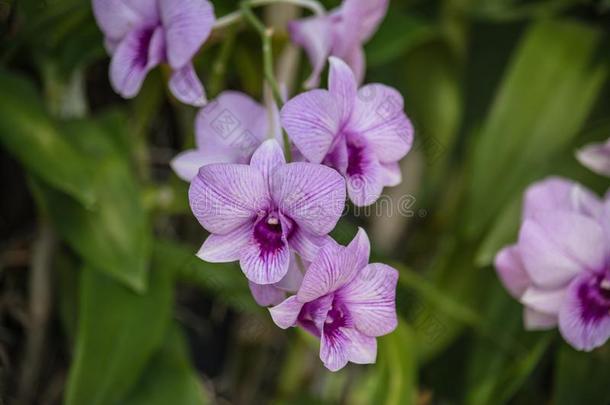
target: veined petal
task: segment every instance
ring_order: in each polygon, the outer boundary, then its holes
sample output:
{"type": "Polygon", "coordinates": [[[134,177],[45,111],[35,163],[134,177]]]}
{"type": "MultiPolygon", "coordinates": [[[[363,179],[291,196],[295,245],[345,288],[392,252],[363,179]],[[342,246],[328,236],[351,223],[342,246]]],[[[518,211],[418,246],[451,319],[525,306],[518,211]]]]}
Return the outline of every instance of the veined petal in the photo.
{"type": "Polygon", "coordinates": [[[159,7],[167,43],[167,56],[169,64],[175,69],[180,69],[190,61],[209,35],[213,26],[215,19],[213,7],[211,3],[207,0],[159,0],[159,7]]]}
{"type": "Polygon", "coordinates": [[[250,239],[252,230],[252,224],[246,223],[226,234],[210,234],[196,255],[204,261],[212,263],[219,263],[230,262],[239,260],[241,252],[247,245],[250,239]]]}
{"type": "Polygon", "coordinates": [[[610,301],[607,295],[607,291],[600,291],[595,274],[583,274],[572,281],[566,294],[566,299],[559,313],[559,328],[562,335],[573,347],[579,350],[590,351],[604,344],[610,336],[610,301]]]}
{"type": "Polygon", "coordinates": [[[603,143],[597,143],[588,145],[578,151],[576,155],[581,164],[598,174],[606,176],[610,176],[610,139],[603,143]]]}
{"type": "Polygon", "coordinates": [[[177,99],[183,103],[198,107],[204,106],[207,102],[205,90],[196,73],[191,63],[187,63],[182,67],[173,71],[168,84],[171,92],[177,99]]]}
{"type": "Polygon", "coordinates": [[[557,326],[558,322],[558,316],[539,312],[527,307],[525,307],[523,312],[524,326],[526,330],[546,330],[551,329],[557,326]]]}
{"type": "Polygon", "coordinates": [[[325,166],[302,162],[292,163],[278,167],[273,174],[271,191],[274,201],[282,213],[297,223],[298,227],[302,229],[317,235],[324,235],[330,232],[335,226],[343,211],[345,202],[345,183],[343,178],[337,171],[325,166]]]}
{"type": "Polygon", "coordinates": [[[353,363],[360,364],[372,364],[376,362],[377,348],[377,342],[375,337],[368,336],[355,329],[350,328],[346,328],[342,331],[349,341],[348,350],[348,360],[353,363]]]}
{"type": "Polygon", "coordinates": [[[162,31],[160,27],[154,28],[137,29],[128,33],[118,46],[112,58],[110,66],[110,80],[114,90],[124,98],[130,98],[134,96],[138,93],[147,74],[150,70],[161,62],[161,56],[163,45],[162,31]]]}
{"type": "Polygon", "coordinates": [[[370,253],[370,241],[366,232],[363,228],[359,227],[357,233],[351,242],[345,247],[345,252],[348,262],[348,266],[353,267],[359,270],[364,269],[368,265],[370,253]]]}
{"type": "Polygon", "coordinates": [[[266,137],[268,128],[268,122],[265,108],[247,95],[239,92],[231,91],[225,91],[214,100],[201,109],[197,116],[195,125],[196,137],[196,142],[198,149],[216,159],[218,163],[224,162],[229,163],[249,163],[252,155],[266,137]]]}
{"type": "Polygon", "coordinates": [[[207,163],[207,154],[195,150],[187,150],[175,156],[169,164],[178,177],[185,181],[189,182],[197,175],[200,168],[207,163]]]}
{"type": "Polygon", "coordinates": [[[380,196],[383,190],[384,182],[386,173],[379,162],[370,143],[363,139],[352,135],[348,140],[347,146],[348,156],[348,166],[346,171],[347,181],[347,188],[350,199],[356,206],[367,206],[373,204],[380,196]]]}
{"type": "Polygon", "coordinates": [[[357,330],[369,336],[381,336],[389,333],[397,327],[397,319],[395,303],[395,297],[398,278],[398,272],[389,266],[378,263],[367,266],[359,272],[353,280],[344,286],[337,292],[337,296],[347,307],[357,330]]]}
{"type": "Polygon", "coordinates": [[[295,97],[287,102],[281,110],[281,121],[290,138],[302,154],[312,163],[321,163],[328,152],[335,137],[338,133],[340,122],[340,111],[334,99],[328,91],[322,90],[312,90],[295,97]]]}
{"type": "Polygon", "coordinates": [[[336,329],[323,330],[321,337],[320,354],[320,358],[327,369],[334,372],[339,370],[347,364],[348,360],[349,346],[350,342],[348,337],[344,332],[345,328],[334,328],[336,329]]]}
{"type": "Polygon", "coordinates": [[[283,235],[277,243],[261,240],[254,235],[254,236],[242,251],[240,259],[240,267],[249,281],[262,285],[278,283],[287,274],[290,261],[290,251],[283,235]]]}
{"type": "Polygon", "coordinates": [[[518,249],[516,245],[512,245],[501,250],[496,256],[494,261],[497,274],[504,286],[515,299],[519,299],[532,282],[523,265],[518,249]]]}
{"type": "Polygon", "coordinates": [[[362,136],[369,141],[380,162],[394,162],[403,158],[411,148],[413,141],[413,135],[414,131],[411,123],[403,111],[403,98],[395,89],[379,84],[371,84],[363,87],[359,90],[354,109],[347,127],[348,132],[362,136]]]}
{"type": "Polygon", "coordinates": [[[309,302],[317,299],[336,290],[347,283],[359,269],[350,268],[345,266],[345,259],[344,248],[331,239],[319,250],[318,254],[312,262],[304,276],[301,286],[298,293],[299,300],[303,302],[309,302]]]}
{"type": "Polygon", "coordinates": [[[248,222],[253,222],[260,210],[266,208],[269,201],[266,184],[262,175],[255,169],[245,165],[229,164],[212,164],[201,168],[198,175],[193,179],[189,191],[189,200],[191,209],[201,225],[211,233],[225,234],[248,222]]]}
{"type": "Polygon", "coordinates": [[[522,226],[519,237],[518,248],[527,273],[538,286],[549,289],[561,287],[570,282],[575,276],[584,271],[595,271],[603,267],[605,258],[604,236],[601,227],[590,218],[582,215],[569,212],[546,212],[537,214],[535,220],[526,219],[522,226]]]}
{"type": "Polygon", "coordinates": [[[293,232],[289,241],[290,247],[296,251],[303,258],[308,261],[312,261],[317,256],[319,249],[329,241],[330,237],[326,235],[319,236],[297,227],[295,231],[293,232]]]}
{"type": "Polygon", "coordinates": [[[312,73],[304,85],[308,88],[313,88],[318,86],[321,74],[331,51],[332,43],[332,29],[330,19],[326,16],[319,17],[315,16],[291,22],[289,25],[289,30],[292,41],[305,49],[312,66],[312,73]]]}
{"type": "Polygon", "coordinates": [[[524,200],[523,213],[523,218],[532,218],[539,212],[545,212],[558,210],[575,212],[592,217],[596,217],[600,214],[602,206],[601,200],[592,192],[574,181],[558,177],[550,177],[534,184],[527,189],[524,200]]]}
{"type": "Polygon", "coordinates": [[[278,142],[274,139],[269,139],[261,144],[261,146],[256,150],[251,159],[250,165],[260,171],[265,179],[269,182],[271,178],[271,175],[275,169],[286,163],[283,151],[278,142]]]}
{"type": "Polygon", "coordinates": [[[296,325],[299,314],[304,304],[298,301],[296,295],[288,298],[280,304],[276,306],[268,309],[273,320],[278,327],[285,329],[296,325]]]}
{"type": "Polygon", "coordinates": [[[358,89],[354,74],[348,65],[340,59],[335,57],[330,57],[329,60],[330,64],[329,77],[329,90],[335,101],[339,109],[340,116],[340,120],[342,123],[348,120],[353,110],[358,89]]]}

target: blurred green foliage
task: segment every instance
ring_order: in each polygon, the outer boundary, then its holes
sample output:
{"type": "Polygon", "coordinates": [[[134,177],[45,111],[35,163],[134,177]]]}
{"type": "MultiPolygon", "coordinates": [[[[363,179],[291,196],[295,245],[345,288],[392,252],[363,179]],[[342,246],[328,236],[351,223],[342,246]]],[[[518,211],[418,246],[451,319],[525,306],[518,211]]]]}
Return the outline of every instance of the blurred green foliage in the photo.
{"type": "MultiPolygon", "coordinates": [[[[57,280],[54,286],[63,333],[48,343],[48,350],[64,349],[70,365],[62,399],[67,404],[202,404],[222,399],[237,403],[472,404],[529,403],[609,403],[610,360],[607,346],[588,354],[575,352],[554,332],[524,332],[519,305],[501,288],[490,264],[497,249],[516,238],[522,192],[529,183],[552,173],[572,177],[603,193],[608,183],[580,167],[572,157],[576,146],[609,137],[610,106],[608,94],[610,3],[581,0],[482,0],[394,1],[380,31],[366,47],[369,81],[383,82],[400,89],[416,129],[417,144],[408,158],[417,170],[403,173],[405,184],[414,184],[417,207],[429,213],[423,218],[399,218],[407,231],[386,255],[373,254],[401,270],[398,298],[400,325],[393,334],[380,338],[377,365],[348,367],[335,375],[324,370],[317,359],[318,342],[297,332],[277,334],[265,310],[255,306],[238,266],[204,264],[193,255],[204,236],[187,209],[185,185],[169,172],[168,160],[193,141],[193,109],[179,104],[165,92],[165,70],[150,74],[138,98],[125,102],[111,92],[107,77],[108,60],[88,3],[75,0],[21,0],[0,3],[0,148],[19,164],[36,205],[38,222],[49,221],[63,243],[52,268],[57,280]],[[185,313],[201,306],[212,308],[194,322],[185,313]],[[182,302],[193,287],[204,304],[182,302]]],[[[242,24],[233,29],[216,32],[197,57],[196,66],[205,84],[213,77],[212,93],[230,87],[261,97],[262,68],[258,38],[242,24]]],[[[334,236],[345,243],[358,224],[374,222],[375,218],[344,218],[334,236]]],[[[219,16],[238,8],[238,1],[214,1],[219,16]]],[[[287,41],[286,32],[278,31],[273,45],[278,54],[287,41]]],[[[304,61],[298,75],[302,80],[310,69],[304,61]]]]}

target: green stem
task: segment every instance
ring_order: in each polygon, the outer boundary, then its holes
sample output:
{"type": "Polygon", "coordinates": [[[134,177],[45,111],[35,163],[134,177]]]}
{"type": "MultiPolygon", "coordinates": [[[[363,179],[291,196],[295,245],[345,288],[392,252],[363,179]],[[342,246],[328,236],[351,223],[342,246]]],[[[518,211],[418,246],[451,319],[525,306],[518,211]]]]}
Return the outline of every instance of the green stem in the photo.
{"type": "MultiPolygon", "coordinates": [[[[323,15],[327,12],[322,5],[316,0],[250,0],[249,2],[251,7],[261,6],[279,3],[290,4],[309,9],[316,15],[319,16],[323,15]]],[[[219,18],[214,25],[214,29],[220,29],[233,24],[241,20],[244,14],[240,11],[236,11],[219,18]]]]}
{"type": "MultiPolygon", "coordinates": [[[[278,82],[275,77],[273,63],[272,40],[273,30],[265,26],[257,16],[253,12],[252,7],[254,0],[242,2],[240,7],[244,17],[261,36],[263,56],[263,67],[265,79],[269,85],[274,99],[278,107],[281,108],[283,104],[283,100],[278,82]]],[[[287,134],[283,130],[284,147],[284,151],[287,163],[292,161],[292,153],[289,140],[287,134]]]]}
{"type": "Polygon", "coordinates": [[[225,40],[221,46],[220,52],[212,67],[212,74],[208,86],[208,91],[210,98],[215,98],[223,87],[225,80],[228,61],[231,55],[235,42],[236,34],[236,30],[230,27],[225,40]]]}

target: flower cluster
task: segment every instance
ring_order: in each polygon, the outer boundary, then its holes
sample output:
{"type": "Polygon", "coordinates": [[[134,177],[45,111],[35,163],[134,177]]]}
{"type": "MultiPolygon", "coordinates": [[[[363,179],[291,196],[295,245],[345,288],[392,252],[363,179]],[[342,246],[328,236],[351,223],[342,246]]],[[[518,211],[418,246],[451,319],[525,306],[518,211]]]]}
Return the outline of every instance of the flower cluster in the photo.
{"type": "MultiPolygon", "coordinates": [[[[227,91],[201,109],[196,120],[196,148],[180,154],[170,163],[177,175],[190,183],[189,200],[192,212],[203,228],[210,233],[197,254],[203,260],[215,263],[238,262],[258,305],[269,306],[272,319],[281,328],[299,326],[321,339],[320,356],[327,368],[336,372],[349,362],[374,363],[376,356],[376,337],[389,333],[397,326],[395,295],[398,271],[383,264],[369,264],[370,242],[362,228],[347,247],[340,246],[329,236],[343,213],[347,197],[358,207],[373,204],[380,196],[384,187],[398,185],[401,180],[399,161],[409,152],[413,141],[413,127],[404,112],[402,96],[395,90],[381,84],[371,84],[358,88],[364,74],[362,43],[370,37],[385,14],[388,1],[346,0],[340,8],[327,14],[292,22],[289,28],[294,42],[303,45],[311,57],[314,68],[310,85],[315,83],[327,60],[329,64],[328,90],[314,89],[289,99],[280,110],[272,101],[262,105],[245,94],[227,91]],[[285,149],[292,150],[290,162],[284,154],[285,149]]],[[[168,63],[173,70],[169,88],[178,99],[194,105],[203,105],[205,98],[202,86],[194,73],[191,60],[212,29],[214,22],[212,6],[205,0],[139,0],[128,4],[119,0],[94,0],[95,15],[106,37],[108,51],[112,56],[110,76],[114,88],[123,96],[130,97],[137,93],[147,72],[160,63],[168,63]]]]}
{"type": "MultiPolygon", "coordinates": [[[[577,349],[588,351],[604,344],[610,337],[610,193],[601,199],[583,186],[564,178],[549,178],[529,187],[525,194],[523,209],[523,218],[517,243],[500,250],[495,259],[495,266],[500,279],[511,295],[524,305],[524,322],[526,329],[534,330],[558,327],[564,339],[577,349]]],[[[609,174],[610,156],[607,145],[591,145],[580,151],[577,156],[586,165],[596,172],[609,174]]]]}

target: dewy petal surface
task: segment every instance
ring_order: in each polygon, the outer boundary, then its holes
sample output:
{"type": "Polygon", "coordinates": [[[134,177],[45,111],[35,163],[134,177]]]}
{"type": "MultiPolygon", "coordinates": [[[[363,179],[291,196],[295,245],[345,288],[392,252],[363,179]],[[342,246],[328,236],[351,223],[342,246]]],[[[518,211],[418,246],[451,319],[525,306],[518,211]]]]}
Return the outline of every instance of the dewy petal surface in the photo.
{"type": "Polygon", "coordinates": [[[566,298],[559,315],[559,329],[564,338],[574,347],[579,350],[589,351],[604,344],[610,336],[610,294],[608,290],[601,288],[599,279],[600,275],[586,273],[573,280],[568,289],[566,298]]]}
{"type": "Polygon", "coordinates": [[[214,164],[202,167],[189,188],[189,200],[192,212],[203,227],[212,233],[225,234],[244,224],[253,220],[261,209],[265,209],[269,202],[266,184],[262,175],[259,171],[246,165],[230,164],[214,164]]]}
{"type": "Polygon", "coordinates": [[[397,327],[397,318],[395,304],[395,296],[398,277],[398,272],[389,266],[383,264],[375,263],[367,266],[359,272],[354,279],[337,292],[337,299],[347,307],[357,330],[369,336],[381,336],[391,332],[397,327]]]}
{"type": "Polygon", "coordinates": [[[312,163],[321,163],[328,152],[335,137],[339,133],[341,112],[334,99],[328,91],[317,89],[301,94],[288,101],[281,110],[281,121],[290,138],[302,154],[312,163]]]}
{"type": "Polygon", "coordinates": [[[213,6],[208,0],[158,0],[161,18],[165,32],[167,47],[167,56],[169,64],[175,69],[179,69],[185,66],[190,61],[209,35],[213,26],[215,20],[213,6]]]}
{"type": "Polygon", "coordinates": [[[298,162],[300,163],[292,163],[278,167],[273,174],[271,194],[280,211],[297,223],[300,228],[317,235],[324,235],[330,232],[335,226],[343,211],[345,202],[345,182],[342,176],[334,170],[325,166],[298,162]]]}

